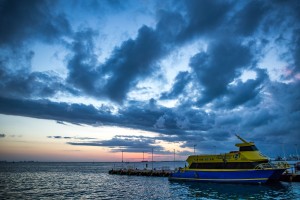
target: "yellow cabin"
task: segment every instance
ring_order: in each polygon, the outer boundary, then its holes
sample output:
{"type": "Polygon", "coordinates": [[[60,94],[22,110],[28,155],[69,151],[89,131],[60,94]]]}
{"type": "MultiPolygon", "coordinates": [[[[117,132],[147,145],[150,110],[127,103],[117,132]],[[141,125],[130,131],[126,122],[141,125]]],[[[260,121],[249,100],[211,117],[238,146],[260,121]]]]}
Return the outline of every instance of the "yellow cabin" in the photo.
{"type": "Polygon", "coordinates": [[[256,167],[261,164],[267,163],[270,161],[266,156],[262,155],[253,142],[248,142],[241,138],[240,136],[236,135],[242,142],[235,145],[235,146],[239,147],[239,151],[232,151],[228,153],[215,155],[192,155],[187,158],[188,166],[186,169],[252,169],[256,167]]]}

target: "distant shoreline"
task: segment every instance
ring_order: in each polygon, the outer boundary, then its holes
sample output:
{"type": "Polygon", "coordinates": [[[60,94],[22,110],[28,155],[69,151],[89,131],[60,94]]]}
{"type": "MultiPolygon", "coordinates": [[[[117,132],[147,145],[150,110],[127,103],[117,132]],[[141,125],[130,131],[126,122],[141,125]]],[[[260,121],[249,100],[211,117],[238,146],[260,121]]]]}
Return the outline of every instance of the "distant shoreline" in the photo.
{"type": "MultiPolygon", "coordinates": [[[[151,163],[152,161],[147,161],[149,162],[135,161],[128,161],[124,162],[118,161],[0,161],[0,163],[151,163]]],[[[185,162],[185,160],[177,160],[175,161],[154,161],[152,162],[185,162]]]]}

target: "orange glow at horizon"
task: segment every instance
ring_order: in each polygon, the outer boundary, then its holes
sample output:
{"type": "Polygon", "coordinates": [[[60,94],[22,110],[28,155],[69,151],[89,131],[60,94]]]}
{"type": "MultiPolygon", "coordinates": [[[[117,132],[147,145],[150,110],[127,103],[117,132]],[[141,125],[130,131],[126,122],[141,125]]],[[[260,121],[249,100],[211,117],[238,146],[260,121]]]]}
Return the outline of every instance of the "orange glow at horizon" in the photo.
{"type": "MultiPolygon", "coordinates": [[[[90,140],[80,140],[80,138],[92,138],[93,141],[100,141],[109,139],[117,135],[128,135],[129,130],[131,135],[144,135],[151,137],[156,135],[154,133],[138,130],[126,129],[118,127],[103,127],[81,126],[69,124],[59,124],[52,120],[46,120],[15,116],[0,115],[0,126],[5,136],[5,137],[0,138],[0,161],[21,161],[62,162],[122,162],[122,154],[121,149],[119,152],[110,147],[93,146],[73,145],[67,143],[70,142],[89,142],[90,140]]],[[[180,148],[178,144],[165,143],[161,141],[157,141],[157,144],[164,146],[166,150],[171,152],[162,154],[154,148],[153,157],[153,161],[173,161],[173,149],[176,149],[176,151],[180,148]]],[[[149,151],[141,152],[123,152],[123,162],[142,162],[144,157],[144,161],[152,161],[152,153],[150,148],[149,151]]],[[[176,155],[176,159],[180,159],[180,155],[176,155]]]]}

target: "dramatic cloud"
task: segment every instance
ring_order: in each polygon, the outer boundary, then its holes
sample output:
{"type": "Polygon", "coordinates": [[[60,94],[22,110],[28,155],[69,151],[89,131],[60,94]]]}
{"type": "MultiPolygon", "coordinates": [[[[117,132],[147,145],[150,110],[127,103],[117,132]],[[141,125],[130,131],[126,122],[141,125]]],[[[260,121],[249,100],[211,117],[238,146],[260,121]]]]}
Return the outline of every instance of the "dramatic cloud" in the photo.
{"type": "Polygon", "coordinates": [[[58,139],[68,139],[83,140],[90,140],[95,139],[97,138],[83,137],[76,137],[62,136],[47,136],[47,138],[58,139]]]}
{"type": "Polygon", "coordinates": [[[240,44],[233,40],[226,40],[227,39],[212,44],[209,48],[207,52],[202,52],[195,55],[191,60],[190,65],[195,73],[200,84],[203,88],[199,102],[200,104],[204,104],[209,102],[220,96],[227,92],[227,88],[228,84],[232,82],[236,76],[240,75],[240,69],[249,66],[251,63],[251,54],[248,48],[240,44]]]}
{"type": "MultiPolygon", "coordinates": [[[[300,81],[300,18],[298,1],[246,1],[242,2],[226,1],[154,1],[142,3],[134,0],[129,2],[117,1],[77,1],[72,5],[58,1],[18,1],[13,0],[0,2],[0,114],[15,115],[54,120],[61,124],[71,123],[98,126],[102,125],[124,127],[143,130],[158,133],[159,137],[153,138],[141,136],[117,136],[109,140],[100,140],[92,138],[78,138],[71,136],[48,136],[53,139],[82,140],[86,139],[91,141],[67,142],[71,145],[79,145],[108,147],[117,151],[121,149],[136,152],[146,149],[156,148],[163,151],[164,147],[157,144],[157,141],[172,142],[179,142],[182,148],[191,147],[198,142],[197,149],[213,151],[216,142],[232,141],[234,133],[241,133],[263,145],[269,142],[299,143],[300,97],[299,85],[300,81]],[[63,53],[60,63],[62,69],[56,70],[45,61],[46,70],[41,66],[33,66],[33,61],[39,53],[47,55],[54,52],[37,52],[36,44],[60,48],[63,53]],[[139,92],[138,88],[144,88],[142,96],[139,92]]],[[[226,149],[226,143],[221,143],[220,148],[226,149]]]]}
{"type": "Polygon", "coordinates": [[[93,41],[93,37],[96,33],[89,29],[85,29],[80,31],[75,34],[74,42],[71,44],[71,48],[74,54],[72,58],[69,60],[68,65],[69,73],[67,81],[73,84],[77,88],[84,92],[88,95],[96,95],[97,89],[95,85],[94,85],[96,80],[99,75],[95,70],[96,61],[96,57],[93,52],[94,46],[93,41]]]}
{"type": "Polygon", "coordinates": [[[221,20],[228,7],[225,3],[220,4],[209,1],[203,2],[204,6],[202,7],[204,12],[200,12],[193,9],[199,4],[198,1],[192,1],[186,5],[191,16],[188,16],[188,21],[185,23],[180,13],[169,12],[161,11],[159,20],[155,29],[149,27],[144,25],[139,30],[136,38],[125,41],[118,47],[114,49],[109,59],[104,63],[97,66],[93,50],[94,46],[93,37],[94,33],[90,30],[77,33],[73,45],[74,56],[70,61],[68,65],[70,72],[68,79],[76,86],[90,95],[94,95],[98,97],[107,97],[112,100],[121,103],[126,99],[127,93],[142,79],[148,77],[158,69],[156,64],[162,57],[166,55],[178,44],[191,40],[193,35],[200,34],[206,30],[215,28],[221,20]],[[193,21],[198,18],[201,20],[193,21]],[[199,12],[201,15],[197,16],[199,12]]]}
{"type": "Polygon", "coordinates": [[[129,152],[150,152],[154,147],[156,152],[161,151],[164,149],[162,146],[156,144],[155,138],[153,138],[142,136],[118,136],[118,135],[109,140],[96,141],[84,142],[69,142],[67,143],[72,145],[87,146],[99,146],[112,148],[111,149],[112,152],[118,152],[122,151],[129,152]]]}
{"type": "Polygon", "coordinates": [[[10,0],[1,1],[0,12],[0,45],[6,45],[16,47],[29,40],[33,40],[40,39],[47,42],[52,42],[57,40],[60,36],[69,35],[71,32],[71,26],[63,13],[59,13],[51,12],[54,8],[55,1],[48,1],[30,0],[26,1],[10,0]]]}
{"type": "Polygon", "coordinates": [[[130,39],[122,43],[121,47],[116,47],[112,53],[111,57],[103,64],[96,66],[96,55],[93,54],[94,43],[93,42],[93,37],[94,33],[90,30],[86,30],[82,32],[77,33],[75,38],[76,40],[72,45],[72,49],[74,52],[74,56],[69,62],[68,67],[70,71],[68,80],[87,94],[102,97],[107,97],[112,100],[118,102],[122,102],[131,88],[136,85],[137,81],[142,78],[151,75],[156,61],[164,55],[165,50],[157,34],[153,29],[145,26],[139,29],[137,38],[134,40],[130,39]]]}
{"type": "Polygon", "coordinates": [[[260,23],[264,21],[264,18],[270,8],[270,4],[269,6],[266,2],[260,1],[250,1],[239,11],[238,11],[234,17],[233,21],[235,29],[238,35],[247,36],[253,35],[252,34],[256,31],[260,29],[256,28],[259,27],[260,23]]]}
{"type": "Polygon", "coordinates": [[[263,87],[263,83],[268,84],[268,77],[265,71],[265,70],[258,69],[257,72],[257,76],[255,80],[251,79],[247,80],[244,84],[241,80],[238,80],[236,84],[230,85],[227,88],[227,92],[217,103],[216,101],[216,106],[225,106],[225,108],[230,109],[240,106],[253,107],[259,104],[262,98],[261,95],[263,87]]]}
{"type": "Polygon", "coordinates": [[[299,37],[300,33],[300,26],[299,29],[295,30],[294,37],[294,45],[293,50],[294,54],[293,52],[294,65],[293,69],[295,72],[296,74],[297,72],[299,76],[300,70],[300,35],[299,37]]]}
{"type": "Polygon", "coordinates": [[[189,83],[190,79],[190,74],[187,72],[181,72],[176,76],[175,81],[172,88],[169,92],[166,92],[162,93],[161,99],[170,99],[177,98],[180,94],[184,93],[184,90],[187,84],[189,83]]]}
{"type": "Polygon", "coordinates": [[[117,115],[112,114],[110,110],[106,110],[102,107],[98,109],[91,105],[58,103],[41,100],[36,101],[22,100],[21,101],[12,99],[0,98],[1,105],[0,108],[1,113],[8,114],[12,114],[38,118],[45,118],[79,124],[83,124],[96,125],[100,123],[103,125],[117,125],[125,127],[137,128],[167,133],[170,134],[180,127],[185,127],[186,130],[193,129],[197,129],[202,127],[201,120],[207,115],[203,112],[195,111],[190,111],[186,112],[187,116],[185,118],[184,114],[172,109],[162,107],[155,105],[151,108],[149,104],[134,104],[119,111],[117,115]],[[155,125],[161,116],[165,118],[164,127],[163,129],[156,128],[155,125]],[[189,119],[189,126],[183,126],[181,121],[185,121],[189,119]],[[27,109],[35,107],[30,113],[27,109]],[[12,106],[15,109],[11,109],[12,106]]]}
{"type": "Polygon", "coordinates": [[[76,90],[64,84],[64,82],[61,78],[54,74],[50,73],[45,73],[35,72],[29,73],[25,72],[21,73],[10,73],[4,70],[0,68],[0,76],[2,83],[0,87],[2,94],[1,96],[6,97],[16,98],[20,97],[27,98],[44,98],[51,97],[60,92],[64,92],[75,95],[78,94],[76,90]]]}
{"type": "Polygon", "coordinates": [[[77,124],[78,123],[93,124],[99,121],[105,123],[109,123],[114,124],[114,119],[109,111],[97,110],[94,106],[90,105],[76,104],[58,103],[45,100],[39,100],[35,101],[29,100],[18,100],[14,99],[0,98],[1,105],[0,106],[1,113],[6,114],[12,114],[25,116],[39,118],[44,118],[56,120],[60,121],[64,121],[77,124]],[[31,110],[31,112],[27,111],[31,110]]]}
{"type": "Polygon", "coordinates": [[[179,39],[184,41],[192,39],[200,34],[208,34],[219,29],[217,28],[222,25],[222,22],[226,21],[226,16],[232,7],[233,7],[231,3],[223,1],[211,1],[207,0],[203,1],[191,0],[193,1],[183,1],[184,7],[186,7],[186,14],[185,19],[187,22],[184,28],[180,32],[178,36],[179,39]]]}

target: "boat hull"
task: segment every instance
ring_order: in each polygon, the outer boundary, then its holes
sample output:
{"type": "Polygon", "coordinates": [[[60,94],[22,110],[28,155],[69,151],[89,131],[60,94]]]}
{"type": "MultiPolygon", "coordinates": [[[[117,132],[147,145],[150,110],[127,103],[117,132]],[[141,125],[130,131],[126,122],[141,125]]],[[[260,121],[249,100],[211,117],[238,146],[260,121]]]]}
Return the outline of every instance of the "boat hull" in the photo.
{"type": "Polygon", "coordinates": [[[279,181],[279,179],[281,175],[285,170],[286,169],[268,169],[258,170],[252,169],[254,170],[249,170],[223,171],[219,170],[214,171],[210,170],[178,170],[177,172],[170,174],[169,180],[193,181],[206,182],[217,182],[238,183],[256,183],[261,184],[266,183],[269,181],[279,181]]]}

